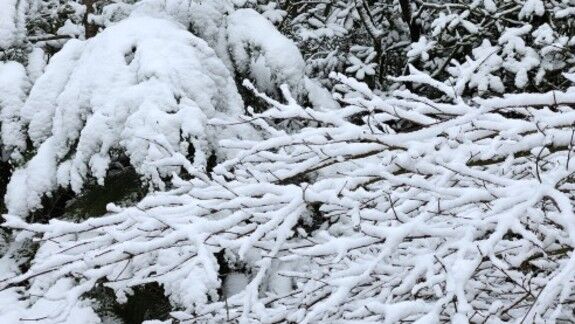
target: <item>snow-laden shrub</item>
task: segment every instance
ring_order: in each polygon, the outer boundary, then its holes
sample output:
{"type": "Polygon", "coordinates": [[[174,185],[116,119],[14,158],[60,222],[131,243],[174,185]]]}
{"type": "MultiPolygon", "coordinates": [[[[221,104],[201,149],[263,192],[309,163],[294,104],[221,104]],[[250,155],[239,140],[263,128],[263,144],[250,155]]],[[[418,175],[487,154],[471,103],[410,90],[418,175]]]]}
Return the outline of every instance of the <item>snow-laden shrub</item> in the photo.
{"type": "MultiPolygon", "coordinates": [[[[305,63],[296,44],[278,31],[265,17],[251,9],[238,9],[234,1],[228,0],[201,1],[195,0],[181,1],[177,0],[147,0],[136,3],[130,7],[131,14],[135,16],[140,15],[166,17],[175,20],[188,27],[191,32],[203,39],[211,46],[233,75],[240,80],[247,78],[253,81],[261,90],[273,95],[278,95],[279,85],[288,84],[293,90],[294,94],[301,98],[307,96],[309,91],[305,83],[305,63]]],[[[103,21],[117,10],[126,11],[125,5],[113,4],[109,11],[102,15],[103,21]]]]}
{"type": "MultiPolygon", "coordinates": [[[[225,129],[209,126],[206,119],[242,114],[243,104],[231,75],[212,49],[203,41],[176,24],[162,19],[141,17],[128,19],[110,27],[94,38],[87,41],[70,40],[52,59],[45,72],[35,83],[21,111],[21,120],[36,152],[24,166],[16,170],[9,184],[6,200],[9,212],[22,215],[41,206],[41,198],[60,186],[69,187],[79,193],[88,179],[93,177],[102,185],[110,165],[117,157],[118,152],[127,155],[137,172],[156,186],[163,187],[163,179],[182,168],[205,170],[209,156],[214,149],[218,140],[236,136],[233,126],[225,129]]],[[[226,155],[225,150],[218,150],[221,158],[226,155]]],[[[244,128],[242,136],[251,135],[244,128]]]]}
{"type": "MultiPolygon", "coordinates": [[[[288,84],[298,98],[304,98],[315,106],[338,108],[330,94],[316,81],[305,77],[303,60],[295,44],[280,33],[261,15],[250,9],[236,9],[233,2],[223,0],[210,2],[149,0],[131,4],[113,4],[103,7],[101,14],[91,18],[106,28],[94,38],[83,41],[72,39],[43,67],[44,52],[36,47],[29,55],[28,73],[34,84],[22,109],[13,116],[13,124],[19,127],[12,135],[24,141],[28,138],[34,147],[25,147],[21,142],[13,148],[15,156],[31,155],[32,159],[16,171],[10,181],[6,203],[11,213],[24,215],[41,207],[45,195],[60,187],[69,187],[78,194],[91,178],[102,184],[111,165],[125,154],[138,173],[153,186],[163,188],[165,178],[191,162],[203,172],[218,139],[232,137],[239,133],[246,137],[251,132],[241,125],[217,129],[204,123],[206,118],[236,116],[243,112],[244,105],[238,93],[237,79],[250,78],[258,89],[277,97],[280,84],[288,84]],[[183,26],[168,22],[175,20],[183,26]]],[[[225,152],[217,152],[219,158],[226,157],[225,152]]]]}
{"type": "MultiPolygon", "coordinates": [[[[575,170],[574,144],[575,90],[520,94],[473,100],[431,100],[403,90],[384,97],[376,95],[362,83],[337,75],[340,102],[345,106],[337,111],[322,111],[299,106],[284,86],[285,104],[259,94],[272,108],[264,112],[239,119],[265,131],[266,138],[258,141],[226,140],[221,145],[241,152],[217,166],[211,179],[200,175],[190,180],[174,179],[175,190],[150,195],[131,208],[110,207],[107,215],[77,223],[54,220],[47,224],[28,224],[19,217],[7,215],[5,226],[35,236],[41,245],[29,271],[0,280],[0,289],[15,294],[13,287],[26,282],[30,287],[20,295],[26,307],[50,301],[54,306],[46,316],[63,321],[88,302],[77,297],[101,283],[114,289],[121,303],[132,287],[151,282],[162,284],[176,311],[171,315],[178,320],[209,323],[236,320],[247,324],[280,322],[321,323],[343,320],[394,323],[405,321],[431,323],[448,321],[500,323],[508,321],[536,322],[570,320],[573,310],[575,225],[573,185],[575,170]],[[316,126],[288,132],[276,126],[284,120],[307,120],[316,126]],[[228,275],[221,275],[222,259],[235,266],[228,275]]],[[[454,89],[438,81],[423,80],[450,97],[454,89]]],[[[22,308],[20,317],[30,312],[22,308]]]]}

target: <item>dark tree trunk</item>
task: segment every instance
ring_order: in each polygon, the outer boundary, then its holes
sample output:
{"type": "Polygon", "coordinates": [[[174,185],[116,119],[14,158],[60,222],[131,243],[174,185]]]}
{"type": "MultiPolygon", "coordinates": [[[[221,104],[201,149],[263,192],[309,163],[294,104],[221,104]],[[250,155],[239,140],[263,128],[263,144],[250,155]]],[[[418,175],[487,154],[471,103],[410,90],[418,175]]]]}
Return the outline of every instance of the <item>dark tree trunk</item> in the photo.
{"type": "Polygon", "coordinates": [[[97,34],[98,30],[98,26],[93,23],[89,21],[89,15],[94,13],[95,11],[95,4],[98,0],[83,0],[83,2],[86,8],[86,11],[83,18],[83,25],[85,29],[85,39],[88,39],[95,36],[97,34]]]}
{"type": "Polygon", "coordinates": [[[401,7],[402,17],[403,19],[407,24],[409,28],[410,38],[412,42],[415,42],[419,40],[421,32],[416,22],[412,20],[412,15],[410,1],[408,0],[399,0],[399,2],[401,7]]]}

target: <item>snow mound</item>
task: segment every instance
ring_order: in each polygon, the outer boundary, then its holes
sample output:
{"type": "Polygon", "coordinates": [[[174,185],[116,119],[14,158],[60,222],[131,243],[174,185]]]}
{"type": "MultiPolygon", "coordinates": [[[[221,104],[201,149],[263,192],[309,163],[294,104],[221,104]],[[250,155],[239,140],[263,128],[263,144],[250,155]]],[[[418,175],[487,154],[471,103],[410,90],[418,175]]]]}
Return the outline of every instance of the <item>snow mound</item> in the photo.
{"type": "Polygon", "coordinates": [[[216,129],[206,123],[211,118],[242,114],[243,104],[230,73],[207,43],[191,34],[179,25],[163,19],[147,17],[132,17],[108,28],[96,37],[87,41],[70,40],[59,53],[53,57],[44,74],[37,80],[22,110],[22,118],[37,153],[23,168],[17,169],[8,186],[6,201],[10,213],[21,215],[41,206],[41,197],[60,186],[69,186],[77,193],[91,176],[102,184],[110,165],[120,152],[127,155],[137,172],[152,184],[162,188],[162,179],[193,161],[193,168],[205,170],[209,153],[220,136],[229,138],[234,128],[216,129]]]}

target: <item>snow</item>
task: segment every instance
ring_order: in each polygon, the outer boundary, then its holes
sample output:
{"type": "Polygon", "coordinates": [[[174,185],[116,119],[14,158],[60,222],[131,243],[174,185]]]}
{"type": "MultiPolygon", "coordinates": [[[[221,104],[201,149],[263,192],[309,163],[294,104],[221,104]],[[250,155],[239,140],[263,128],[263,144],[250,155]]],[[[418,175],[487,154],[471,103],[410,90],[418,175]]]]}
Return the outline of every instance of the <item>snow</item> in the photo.
{"type": "Polygon", "coordinates": [[[416,58],[420,57],[422,61],[427,61],[429,60],[429,56],[428,51],[429,51],[434,48],[435,42],[431,41],[431,42],[426,39],[425,37],[421,37],[417,42],[411,44],[410,49],[407,53],[407,55],[412,61],[415,57],[416,58]]]}
{"type": "Polygon", "coordinates": [[[65,35],[76,38],[84,34],[84,28],[77,24],[75,24],[69,19],[65,21],[64,25],[57,30],[57,34],[60,35],[65,35]]]}
{"type": "MultiPolygon", "coordinates": [[[[263,15],[251,9],[234,9],[234,2],[225,0],[210,1],[146,0],[136,4],[132,10],[132,16],[154,16],[173,19],[190,28],[193,33],[207,42],[236,78],[241,79],[248,78],[259,90],[274,96],[280,96],[279,89],[281,85],[286,84],[297,98],[301,99],[307,96],[313,103],[320,104],[317,100],[309,98],[314,95],[317,99],[318,88],[324,88],[320,84],[310,85],[305,74],[305,62],[296,44],[277,30],[273,24],[266,18],[266,12],[270,14],[269,10],[265,11],[263,15]]],[[[336,101],[323,99],[321,105],[334,106],[336,101]]]]}
{"type": "Polygon", "coordinates": [[[324,109],[331,110],[336,110],[341,108],[337,101],[333,97],[331,93],[316,80],[307,78],[304,78],[304,85],[307,92],[308,99],[314,108],[320,110],[324,109]]]}
{"type": "Polygon", "coordinates": [[[0,4],[0,49],[7,49],[14,46],[20,45],[25,35],[25,12],[28,2],[25,0],[3,0],[0,4]]]}
{"type": "Polygon", "coordinates": [[[483,7],[488,11],[491,12],[495,12],[497,9],[497,5],[495,1],[493,0],[474,0],[473,3],[475,5],[479,5],[477,4],[482,3],[483,7]]]}
{"type": "Polygon", "coordinates": [[[367,76],[371,76],[375,75],[375,70],[376,64],[370,62],[374,57],[376,53],[372,53],[373,55],[367,58],[365,62],[358,58],[352,55],[349,58],[350,67],[346,68],[346,72],[350,73],[355,72],[355,77],[359,80],[363,80],[367,76]]]}
{"type": "Polygon", "coordinates": [[[521,19],[527,17],[531,17],[532,15],[541,16],[545,13],[545,6],[543,1],[541,0],[527,0],[523,5],[520,12],[519,13],[519,18],[521,19]]]}
{"type": "Polygon", "coordinates": [[[227,20],[227,39],[232,61],[238,72],[250,77],[258,88],[264,91],[275,93],[281,84],[286,84],[296,96],[302,92],[305,64],[297,47],[293,42],[278,32],[270,22],[253,10],[249,9],[239,9],[230,14],[227,20]]]}
{"type": "Polygon", "coordinates": [[[11,156],[15,161],[21,158],[20,154],[26,147],[26,139],[20,117],[20,113],[29,88],[29,80],[27,76],[25,68],[20,64],[15,62],[8,62],[4,63],[0,62],[0,97],[1,142],[3,147],[2,152],[2,159],[5,160],[11,156]]]}
{"type": "Polygon", "coordinates": [[[143,15],[168,16],[187,26],[210,45],[227,65],[229,69],[252,80],[259,89],[271,93],[276,93],[279,86],[285,83],[297,94],[302,91],[304,74],[304,62],[300,52],[294,42],[283,35],[263,16],[251,9],[235,9],[230,1],[221,0],[206,2],[192,0],[187,2],[171,0],[166,1],[152,0],[141,1],[134,9],[133,16],[143,15]]]}
{"type": "Polygon", "coordinates": [[[509,28],[503,33],[499,39],[499,44],[503,45],[503,51],[502,55],[504,58],[503,66],[509,71],[515,74],[515,86],[519,88],[523,88],[527,85],[528,79],[528,72],[538,66],[540,62],[540,58],[533,48],[527,46],[521,36],[522,36],[528,33],[532,30],[532,25],[527,24],[522,27],[516,28],[509,28]]]}
{"type": "Polygon", "coordinates": [[[470,89],[476,88],[482,94],[489,90],[498,93],[503,93],[505,88],[501,79],[497,74],[503,64],[503,59],[499,56],[500,48],[496,46],[492,46],[489,40],[484,40],[483,43],[472,51],[473,58],[468,57],[466,62],[461,65],[455,63],[454,66],[447,69],[454,78],[458,78],[455,87],[457,94],[461,96],[467,85],[470,89]]]}
{"type": "Polygon", "coordinates": [[[29,77],[31,82],[34,83],[44,72],[47,62],[46,53],[40,48],[36,47],[31,50],[28,56],[28,63],[26,67],[27,73],[29,77]]]}
{"type": "Polygon", "coordinates": [[[224,280],[222,287],[225,298],[228,298],[241,292],[245,289],[249,282],[249,278],[243,273],[239,272],[233,272],[228,274],[224,280]]]}
{"type": "Polygon", "coordinates": [[[478,27],[470,21],[466,19],[469,15],[469,11],[466,10],[460,14],[455,13],[446,15],[443,11],[439,13],[439,17],[435,19],[431,25],[433,29],[433,36],[437,36],[445,29],[452,31],[460,26],[464,28],[468,33],[474,34],[479,32],[478,27]]]}

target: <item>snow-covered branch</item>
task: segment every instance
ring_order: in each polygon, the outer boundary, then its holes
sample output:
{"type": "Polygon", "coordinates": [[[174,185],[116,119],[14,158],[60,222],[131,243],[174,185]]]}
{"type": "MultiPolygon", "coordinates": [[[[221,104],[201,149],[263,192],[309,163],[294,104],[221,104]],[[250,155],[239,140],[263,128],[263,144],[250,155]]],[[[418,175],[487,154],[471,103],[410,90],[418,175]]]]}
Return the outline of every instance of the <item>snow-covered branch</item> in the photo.
{"type": "MultiPolygon", "coordinates": [[[[243,117],[237,122],[250,124],[264,133],[262,140],[224,140],[221,145],[239,152],[216,167],[211,178],[173,179],[174,190],[150,195],[132,208],[109,207],[109,214],[77,223],[53,220],[46,224],[29,224],[16,216],[6,216],[6,227],[36,236],[40,247],[29,271],[0,280],[0,287],[6,291],[27,281],[31,285],[26,295],[31,305],[49,297],[47,293],[73,278],[78,298],[100,283],[113,289],[121,301],[132,287],[151,282],[162,284],[174,307],[173,318],[205,322],[237,319],[244,322],[329,322],[341,319],[384,322],[466,320],[477,322],[491,319],[536,321],[571,317],[575,235],[573,205],[575,94],[572,90],[539,95],[523,94],[479,100],[433,101],[404,90],[382,98],[355,80],[336,74],[342,109],[335,111],[312,110],[297,104],[284,87],[285,104],[259,93],[271,108],[264,112],[243,117]],[[304,120],[309,126],[287,130],[280,127],[285,120],[304,120]],[[230,264],[237,265],[228,273],[221,271],[230,264]]],[[[53,312],[62,320],[84,304],[81,299],[68,297],[53,312]]],[[[210,121],[222,126],[221,118],[210,121]]]]}

